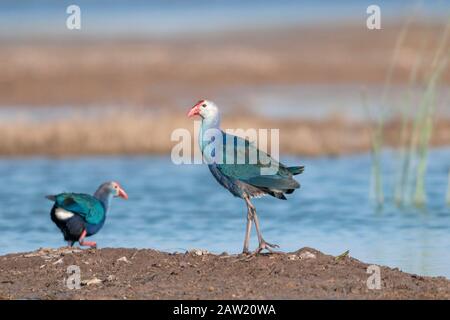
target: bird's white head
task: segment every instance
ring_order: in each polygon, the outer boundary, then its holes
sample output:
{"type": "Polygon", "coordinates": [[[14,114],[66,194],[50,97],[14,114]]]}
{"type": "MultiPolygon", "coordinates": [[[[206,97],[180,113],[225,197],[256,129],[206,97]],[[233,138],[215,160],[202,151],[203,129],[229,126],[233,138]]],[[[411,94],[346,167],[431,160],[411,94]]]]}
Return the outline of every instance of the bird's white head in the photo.
{"type": "Polygon", "coordinates": [[[217,106],[211,101],[205,100],[201,100],[195,104],[190,110],[188,114],[188,117],[192,117],[196,115],[198,115],[204,119],[217,119],[219,115],[219,111],[217,106]]]}

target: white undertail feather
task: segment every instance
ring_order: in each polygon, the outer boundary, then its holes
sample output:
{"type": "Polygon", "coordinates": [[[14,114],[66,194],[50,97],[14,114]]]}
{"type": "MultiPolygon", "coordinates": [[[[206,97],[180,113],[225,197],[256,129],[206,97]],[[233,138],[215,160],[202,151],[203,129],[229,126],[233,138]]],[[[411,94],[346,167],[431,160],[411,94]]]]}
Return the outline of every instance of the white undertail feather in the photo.
{"type": "Polygon", "coordinates": [[[66,220],[74,216],[74,213],[71,212],[63,209],[62,208],[59,208],[55,209],[55,215],[58,220],[66,220]]]}

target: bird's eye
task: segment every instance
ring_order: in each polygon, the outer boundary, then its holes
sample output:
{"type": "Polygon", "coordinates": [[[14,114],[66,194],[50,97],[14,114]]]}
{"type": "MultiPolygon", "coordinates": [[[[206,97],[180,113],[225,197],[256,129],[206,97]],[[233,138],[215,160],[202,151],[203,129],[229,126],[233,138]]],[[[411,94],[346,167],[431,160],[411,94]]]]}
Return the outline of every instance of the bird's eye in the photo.
{"type": "Polygon", "coordinates": [[[205,104],[203,104],[202,107],[204,108],[208,105],[205,104]]]}

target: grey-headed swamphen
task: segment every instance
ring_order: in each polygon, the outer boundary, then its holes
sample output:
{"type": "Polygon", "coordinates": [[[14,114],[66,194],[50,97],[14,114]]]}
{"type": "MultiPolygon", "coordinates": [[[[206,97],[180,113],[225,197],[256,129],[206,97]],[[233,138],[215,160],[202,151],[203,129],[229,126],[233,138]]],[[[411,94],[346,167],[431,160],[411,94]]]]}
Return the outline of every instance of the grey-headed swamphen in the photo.
{"type": "Polygon", "coordinates": [[[235,196],[245,200],[247,207],[247,223],[243,249],[243,253],[249,253],[249,243],[252,221],[254,222],[258,238],[259,246],[254,253],[258,253],[265,249],[271,252],[280,246],[266,242],[262,236],[256,210],[250,199],[266,195],[270,195],[276,198],[286,200],[285,194],[293,193],[301,185],[292,177],[304,171],[304,166],[287,167],[274,159],[268,154],[260,150],[252,143],[242,138],[223,132],[220,128],[220,116],[218,108],[212,101],[201,100],[189,110],[188,117],[199,115],[202,119],[198,142],[203,156],[212,174],[218,182],[235,196]],[[276,167],[276,171],[263,171],[272,165],[276,167]],[[251,154],[257,155],[256,161],[249,161],[251,154]],[[240,157],[241,161],[236,160],[240,157]]]}
{"type": "Polygon", "coordinates": [[[96,243],[84,240],[85,238],[95,234],[103,227],[107,214],[109,210],[111,201],[113,197],[120,197],[124,199],[128,199],[128,195],[117,182],[107,182],[102,184],[92,196],[87,194],[77,193],[62,193],[55,195],[49,195],[45,197],[54,202],[51,212],[51,218],[64,235],[64,239],[72,246],[77,240],[81,246],[96,247],[96,243]]]}

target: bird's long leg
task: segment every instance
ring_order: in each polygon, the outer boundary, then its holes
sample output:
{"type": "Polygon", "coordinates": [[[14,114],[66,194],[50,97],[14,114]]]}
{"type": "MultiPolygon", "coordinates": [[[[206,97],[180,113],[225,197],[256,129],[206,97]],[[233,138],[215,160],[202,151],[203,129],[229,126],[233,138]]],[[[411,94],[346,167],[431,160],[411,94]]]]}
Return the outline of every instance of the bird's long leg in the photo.
{"type": "Polygon", "coordinates": [[[256,212],[256,210],[254,210],[253,217],[255,225],[255,229],[256,229],[258,235],[259,245],[255,253],[258,253],[265,249],[272,253],[275,251],[271,249],[273,248],[278,248],[280,247],[276,244],[272,244],[267,242],[263,239],[262,234],[260,230],[259,221],[256,212]]]}
{"type": "Polygon", "coordinates": [[[255,224],[255,228],[257,233],[259,245],[255,252],[256,253],[258,253],[265,249],[269,251],[269,252],[273,252],[275,251],[271,249],[273,248],[279,248],[279,246],[278,245],[269,243],[265,241],[260,230],[259,220],[256,213],[256,209],[251,202],[248,196],[245,196],[244,198],[247,204],[248,209],[255,224]]]}
{"type": "Polygon", "coordinates": [[[85,238],[87,233],[86,230],[87,229],[84,229],[78,241],[81,246],[90,246],[92,248],[96,248],[96,242],[90,241],[84,241],[85,238]]]}
{"type": "Polygon", "coordinates": [[[252,214],[252,218],[255,224],[255,228],[257,233],[259,245],[255,252],[256,253],[258,253],[265,249],[272,253],[275,251],[271,249],[274,248],[279,248],[279,246],[278,245],[269,243],[265,241],[260,230],[259,220],[257,216],[256,209],[250,201],[250,200],[247,196],[245,199],[250,210],[252,214]]]}
{"type": "Polygon", "coordinates": [[[251,234],[252,221],[253,217],[252,215],[252,211],[248,204],[247,200],[246,198],[247,208],[247,221],[245,238],[244,240],[243,253],[246,254],[250,253],[249,248],[250,232],[251,234]]]}

